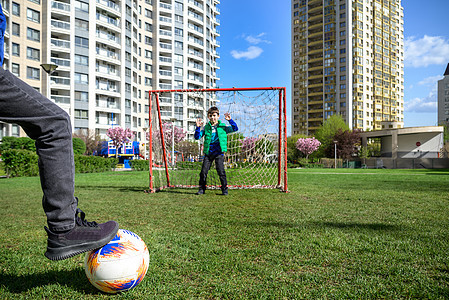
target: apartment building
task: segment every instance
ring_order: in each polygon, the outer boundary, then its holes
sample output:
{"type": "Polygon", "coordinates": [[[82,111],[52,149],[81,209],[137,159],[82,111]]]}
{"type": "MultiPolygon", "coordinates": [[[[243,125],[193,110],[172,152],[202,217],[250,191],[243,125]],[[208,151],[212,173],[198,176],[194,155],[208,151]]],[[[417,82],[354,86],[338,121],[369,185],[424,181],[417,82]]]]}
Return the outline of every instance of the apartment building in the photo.
{"type": "Polygon", "coordinates": [[[403,11],[400,0],[292,0],[292,134],[313,134],[326,119],[335,114],[341,115],[350,128],[367,131],[403,127],[404,117],[403,64],[404,54],[403,11]]]}
{"type": "Polygon", "coordinates": [[[441,125],[449,125],[449,62],[445,71],[443,79],[439,80],[438,83],[438,124],[441,125]]]}
{"type": "MultiPolygon", "coordinates": [[[[104,138],[107,130],[113,126],[120,126],[135,131],[137,140],[145,140],[145,131],[148,126],[148,91],[159,89],[196,88],[212,88],[218,85],[219,35],[219,0],[61,0],[1,0],[7,20],[5,67],[58,104],[70,114],[74,131],[81,129],[94,130],[104,138]],[[49,63],[59,66],[49,75],[40,69],[40,63],[49,63]]],[[[161,97],[162,118],[184,128],[193,136],[194,118],[203,115],[214,102],[210,99],[191,101],[175,94],[170,97],[161,97]]],[[[3,135],[17,135],[11,125],[3,124],[3,135]]]]}

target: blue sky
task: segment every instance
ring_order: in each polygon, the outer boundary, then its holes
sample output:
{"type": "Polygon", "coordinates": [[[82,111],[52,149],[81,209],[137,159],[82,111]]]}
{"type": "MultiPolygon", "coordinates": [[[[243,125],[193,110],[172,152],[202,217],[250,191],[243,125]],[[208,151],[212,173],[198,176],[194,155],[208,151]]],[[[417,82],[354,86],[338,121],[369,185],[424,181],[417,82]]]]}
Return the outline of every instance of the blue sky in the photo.
{"type": "MultiPolygon", "coordinates": [[[[287,87],[288,113],[288,119],[290,119],[291,69],[291,25],[290,0],[275,1],[269,0],[221,0],[220,9],[220,59],[220,87],[244,87],[283,86],[287,87]]],[[[437,95],[436,90],[437,80],[441,79],[449,61],[449,28],[447,24],[447,15],[449,11],[449,0],[428,0],[424,1],[410,0],[405,0],[401,2],[404,9],[405,69],[404,79],[405,127],[437,125],[437,95]]]]}

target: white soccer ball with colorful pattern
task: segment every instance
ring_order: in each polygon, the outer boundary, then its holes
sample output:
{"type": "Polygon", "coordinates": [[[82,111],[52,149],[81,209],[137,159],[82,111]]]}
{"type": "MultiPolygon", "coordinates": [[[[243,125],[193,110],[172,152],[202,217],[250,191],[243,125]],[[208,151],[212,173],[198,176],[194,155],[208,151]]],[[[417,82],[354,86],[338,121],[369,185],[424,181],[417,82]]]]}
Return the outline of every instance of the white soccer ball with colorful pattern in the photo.
{"type": "Polygon", "coordinates": [[[146,245],[142,239],[136,234],[127,230],[119,229],[115,238],[106,245],[101,248],[91,251],[87,253],[84,262],[85,272],[89,280],[95,287],[104,292],[111,293],[115,293],[125,291],[136,287],[143,279],[148,269],[149,263],[149,253],[146,245]]]}

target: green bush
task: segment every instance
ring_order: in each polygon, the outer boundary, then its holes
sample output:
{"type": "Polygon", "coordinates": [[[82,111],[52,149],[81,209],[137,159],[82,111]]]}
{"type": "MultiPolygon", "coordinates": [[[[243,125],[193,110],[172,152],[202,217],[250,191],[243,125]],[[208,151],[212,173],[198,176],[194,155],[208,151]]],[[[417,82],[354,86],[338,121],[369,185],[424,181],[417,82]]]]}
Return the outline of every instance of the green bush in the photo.
{"type": "Polygon", "coordinates": [[[31,176],[36,176],[39,174],[38,165],[38,156],[34,152],[26,150],[16,149],[10,149],[2,152],[2,157],[4,164],[5,170],[8,176],[12,177],[31,176]]]}
{"type": "Polygon", "coordinates": [[[149,169],[149,162],[146,160],[131,160],[130,163],[133,169],[137,171],[148,171],[149,169]]]}
{"type": "Polygon", "coordinates": [[[84,141],[80,138],[74,137],[73,139],[72,137],[73,149],[75,155],[80,154],[84,154],[86,151],[86,145],[84,141]]]}
{"type": "Polygon", "coordinates": [[[115,168],[119,160],[115,158],[105,158],[97,156],[93,156],[75,155],[74,159],[75,161],[75,173],[92,173],[110,171],[115,168]]]}
{"type": "Polygon", "coordinates": [[[3,152],[10,149],[14,149],[27,150],[33,152],[37,151],[36,150],[35,145],[35,141],[32,139],[28,137],[4,137],[2,138],[2,142],[0,145],[0,152],[3,152]]]}

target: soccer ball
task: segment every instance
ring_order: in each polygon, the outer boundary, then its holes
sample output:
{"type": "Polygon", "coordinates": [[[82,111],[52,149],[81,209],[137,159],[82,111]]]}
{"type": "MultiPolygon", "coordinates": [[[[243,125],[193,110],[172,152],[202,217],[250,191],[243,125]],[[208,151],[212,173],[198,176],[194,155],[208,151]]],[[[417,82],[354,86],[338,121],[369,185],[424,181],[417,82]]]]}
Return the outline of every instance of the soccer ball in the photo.
{"type": "Polygon", "coordinates": [[[149,264],[149,253],[146,245],[142,239],[136,234],[127,230],[119,229],[117,235],[106,245],[101,248],[91,251],[86,254],[84,264],[86,276],[95,287],[104,292],[111,293],[115,293],[125,291],[133,288],[139,284],[143,279],[147,271],[149,264]]]}

